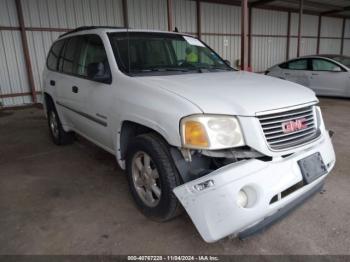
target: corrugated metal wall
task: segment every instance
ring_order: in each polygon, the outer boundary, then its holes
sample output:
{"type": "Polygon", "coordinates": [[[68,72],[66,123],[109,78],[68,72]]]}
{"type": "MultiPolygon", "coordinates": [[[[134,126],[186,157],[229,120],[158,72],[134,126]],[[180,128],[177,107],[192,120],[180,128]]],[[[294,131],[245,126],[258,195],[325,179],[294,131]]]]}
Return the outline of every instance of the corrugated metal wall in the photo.
{"type": "Polygon", "coordinates": [[[344,32],[344,37],[348,39],[345,39],[344,42],[344,48],[343,52],[345,56],[346,55],[350,56],[350,20],[346,20],[344,32]]]}
{"type": "Polygon", "coordinates": [[[274,64],[284,61],[286,57],[286,47],[287,39],[286,37],[288,29],[288,14],[285,12],[257,9],[252,9],[252,52],[251,50],[252,57],[252,69],[255,71],[262,71],[274,64]]]}
{"type": "MultiPolygon", "coordinates": [[[[318,25],[318,16],[310,15],[303,15],[302,21],[303,25],[301,29],[301,45],[300,54],[301,56],[308,55],[317,54],[317,47],[318,25]]],[[[298,23],[299,15],[295,13],[291,13],[291,34],[290,47],[289,58],[293,58],[297,56],[297,43],[298,27],[298,23]]]]}
{"type": "MultiPolygon", "coordinates": [[[[21,42],[20,32],[13,30],[0,30],[0,95],[7,95],[21,93],[30,93],[24,60],[23,48],[21,42]]],[[[18,23],[15,2],[12,0],[0,0],[0,26],[18,27],[18,23]]],[[[30,96],[20,96],[16,97],[8,97],[0,98],[1,104],[5,106],[20,105],[31,102],[30,96]]]]}
{"type": "MultiPolygon", "coordinates": [[[[121,0],[60,0],[22,0],[23,11],[25,26],[29,28],[44,28],[67,29],[85,25],[98,25],[123,26],[122,4],[121,0]]],[[[32,65],[34,81],[36,91],[42,91],[42,72],[44,68],[47,54],[53,41],[57,39],[62,32],[51,32],[45,31],[27,31],[29,50],[32,65]]],[[[40,102],[40,92],[37,96],[40,102]]]]}
{"type": "Polygon", "coordinates": [[[128,0],[128,9],[129,25],[133,28],[148,29],[167,30],[168,26],[167,15],[167,2],[163,0],[128,0]]]}
{"type": "Polygon", "coordinates": [[[22,0],[24,18],[26,27],[55,28],[73,28],[85,25],[87,26],[92,25],[111,25],[109,26],[123,25],[122,3],[121,0],[41,0],[22,0]]]}
{"type": "Polygon", "coordinates": [[[173,3],[173,9],[174,7],[173,16],[173,27],[177,27],[180,32],[185,32],[194,35],[198,34],[197,29],[197,19],[196,4],[194,1],[182,0],[174,0],[173,3]]]}
{"type": "Polygon", "coordinates": [[[336,18],[327,17],[323,17],[322,20],[321,34],[320,47],[320,53],[329,54],[339,54],[340,52],[341,43],[342,31],[342,19],[336,18]]]}
{"type": "MultiPolygon", "coordinates": [[[[32,65],[34,82],[36,91],[41,91],[42,85],[41,73],[44,67],[46,56],[53,41],[66,30],[84,25],[101,25],[122,26],[124,22],[122,0],[21,0],[22,4],[30,57],[32,65]]],[[[0,27],[15,27],[0,31],[0,102],[6,106],[19,105],[32,102],[24,60],[24,56],[16,10],[15,0],[0,0],[0,27]],[[17,94],[17,97],[7,97],[8,94],[17,94]]],[[[262,71],[269,67],[286,59],[288,24],[288,12],[276,11],[254,8],[252,12],[251,63],[253,71],[262,71]]],[[[201,35],[203,40],[224,58],[230,60],[233,65],[240,57],[241,8],[237,6],[201,2],[201,35]]],[[[133,28],[167,30],[168,26],[167,7],[167,0],[127,0],[129,26],[133,28]]],[[[172,22],[180,31],[197,35],[197,15],[196,2],[189,0],[173,0],[172,22]]],[[[342,19],[338,18],[323,17],[322,22],[320,44],[320,53],[341,53],[342,19]]],[[[310,15],[303,15],[303,20],[301,46],[301,56],[317,53],[318,16],[310,15]]],[[[296,57],[297,51],[298,13],[292,13],[291,17],[289,58],[296,57]]],[[[344,54],[350,55],[350,20],[346,22],[343,50],[344,54]]]]}
{"type": "MultiPolygon", "coordinates": [[[[20,33],[17,31],[0,31],[0,90],[0,95],[5,95],[21,93],[30,93],[26,71],[20,33]]],[[[24,96],[0,98],[3,106],[22,105],[22,104],[31,103],[31,99],[29,95],[24,96]]]]}
{"type": "Polygon", "coordinates": [[[240,58],[240,29],[241,25],[240,16],[240,8],[235,6],[222,5],[209,3],[202,3],[201,13],[202,29],[202,37],[203,41],[207,43],[210,47],[220,54],[223,58],[229,60],[233,66],[235,61],[240,58]]]}

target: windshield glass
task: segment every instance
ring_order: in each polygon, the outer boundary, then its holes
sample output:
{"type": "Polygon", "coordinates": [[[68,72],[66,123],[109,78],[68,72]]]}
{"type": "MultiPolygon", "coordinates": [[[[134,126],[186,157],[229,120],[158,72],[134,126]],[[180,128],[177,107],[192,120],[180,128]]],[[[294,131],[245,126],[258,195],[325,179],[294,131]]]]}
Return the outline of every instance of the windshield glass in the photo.
{"type": "Polygon", "coordinates": [[[207,46],[197,39],[192,37],[173,34],[140,32],[124,32],[122,33],[113,33],[109,34],[110,41],[113,48],[118,65],[123,72],[133,74],[171,73],[201,72],[205,71],[210,72],[234,70],[226,64],[222,58],[207,46]]]}
{"type": "Polygon", "coordinates": [[[350,57],[344,56],[333,56],[332,59],[348,67],[350,67],[350,57]]]}

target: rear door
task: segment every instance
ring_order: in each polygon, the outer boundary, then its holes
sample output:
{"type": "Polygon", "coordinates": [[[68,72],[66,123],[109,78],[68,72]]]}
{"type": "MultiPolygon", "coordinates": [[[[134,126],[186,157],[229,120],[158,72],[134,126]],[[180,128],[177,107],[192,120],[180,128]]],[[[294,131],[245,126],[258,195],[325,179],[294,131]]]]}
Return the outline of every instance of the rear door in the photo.
{"type": "Polygon", "coordinates": [[[326,59],[318,58],[312,58],[312,71],[309,77],[310,86],[317,94],[322,95],[331,95],[342,96],[346,95],[347,86],[349,81],[349,75],[347,71],[331,61],[326,59]]]}
{"type": "Polygon", "coordinates": [[[301,59],[293,60],[284,64],[280,66],[282,68],[281,73],[281,78],[286,80],[300,84],[304,86],[309,87],[310,83],[309,82],[309,78],[308,76],[310,67],[309,66],[309,60],[306,58],[301,59]]]}
{"type": "Polygon", "coordinates": [[[59,62],[59,69],[61,73],[59,78],[56,83],[56,90],[57,98],[56,102],[63,117],[66,123],[72,128],[80,130],[84,123],[85,119],[82,115],[84,108],[84,93],[79,92],[78,86],[80,85],[80,78],[77,77],[77,62],[78,56],[80,49],[82,36],[74,36],[66,40],[65,47],[60,57],[59,62]]]}

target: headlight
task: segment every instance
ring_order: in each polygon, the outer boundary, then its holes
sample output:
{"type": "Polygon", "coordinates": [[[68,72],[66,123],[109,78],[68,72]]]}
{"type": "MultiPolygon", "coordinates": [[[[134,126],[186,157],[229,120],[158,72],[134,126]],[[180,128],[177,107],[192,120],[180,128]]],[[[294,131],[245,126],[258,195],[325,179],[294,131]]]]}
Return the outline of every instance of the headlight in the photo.
{"type": "Polygon", "coordinates": [[[180,125],[180,130],[183,147],[197,149],[210,149],[212,150],[229,148],[242,146],[245,144],[241,129],[237,118],[231,116],[209,115],[193,115],[182,119],[180,125]]]}

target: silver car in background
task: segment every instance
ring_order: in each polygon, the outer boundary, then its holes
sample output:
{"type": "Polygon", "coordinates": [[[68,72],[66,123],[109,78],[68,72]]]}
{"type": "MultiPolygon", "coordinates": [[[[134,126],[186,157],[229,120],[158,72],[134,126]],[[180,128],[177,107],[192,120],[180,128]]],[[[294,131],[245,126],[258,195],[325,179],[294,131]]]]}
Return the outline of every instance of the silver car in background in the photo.
{"type": "Polygon", "coordinates": [[[265,73],[267,75],[283,79],[297,83],[310,88],[318,95],[333,96],[350,97],[350,57],[339,55],[315,55],[311,56],[307,56],[296,58],[269,68],[265,73]]]}

